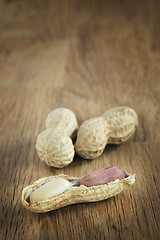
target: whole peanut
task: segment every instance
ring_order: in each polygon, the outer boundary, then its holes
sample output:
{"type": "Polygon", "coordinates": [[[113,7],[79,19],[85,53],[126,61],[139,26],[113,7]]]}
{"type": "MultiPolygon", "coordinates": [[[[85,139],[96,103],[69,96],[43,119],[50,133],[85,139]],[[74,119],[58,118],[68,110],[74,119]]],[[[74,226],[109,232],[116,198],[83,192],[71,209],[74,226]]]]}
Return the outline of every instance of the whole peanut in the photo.
{"type": "Polygon", "coordinates": [[[94,118],[87,120],[81,125],[77,134],[77,139],[75,145],[75,149],[77,154],[84,158],[88,159],[92,159],[96,158],[102,154],[105,148],[106,144],[118,144],[123,142],[127,140],[132,136],[135,131],[136,127],[138,124],[138,120],[136,112],[132,109],[128,107],[117,107],[111,109],[107,111],[100,117],[94,118]]]}
{"type": "Polygon", "coordinates": [[[78,124],[75,115],[70,109],[64,108],[58,108],[54,110],[47,116],[45,125],[47,129],[40,133],[38,136],[36,143],[36,147],[37,153],[40,159],[46,163],[47,165],[58,168],[61,168],[71,163],[73,160],[75,152],[74,147],[72,141],[76,136],[78,128],[78,124]]]}

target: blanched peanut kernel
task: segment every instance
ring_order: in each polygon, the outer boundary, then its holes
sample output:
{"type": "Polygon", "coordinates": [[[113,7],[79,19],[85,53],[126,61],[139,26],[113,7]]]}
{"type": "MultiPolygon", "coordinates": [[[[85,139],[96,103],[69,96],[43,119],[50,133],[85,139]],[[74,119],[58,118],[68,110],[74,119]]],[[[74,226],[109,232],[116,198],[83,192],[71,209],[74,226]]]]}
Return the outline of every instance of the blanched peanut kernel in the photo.
{"type": "Polygon", "coordinates": [[[72,183],[71,183],[67,180],[63,178],[57,177],[58,178],[53,178],[48,182],[38,188],[32,193],[30,197],[30,201],[31,203],[35,203],[41,201],[46,200],[61,194],[68,189],[72,187],[72,183]]]}

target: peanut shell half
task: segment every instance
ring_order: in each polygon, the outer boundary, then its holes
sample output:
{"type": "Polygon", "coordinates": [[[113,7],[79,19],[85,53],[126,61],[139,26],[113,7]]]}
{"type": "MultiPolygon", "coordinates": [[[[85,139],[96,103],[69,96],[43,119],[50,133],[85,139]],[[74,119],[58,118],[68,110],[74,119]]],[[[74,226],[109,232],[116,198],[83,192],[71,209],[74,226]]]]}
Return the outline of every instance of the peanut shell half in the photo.
{"type": "MultiPolygon", "coordinates": [[[[63,193],[59,195],[49,199],[35,203],[30,203],[30,196],[36,187],[37,186],[48,180],[53,177],[53,176],[47,177],[41,178],[37,181],[30,185],[24,188],[22,192],[22,203],[24,207],[33,212],[42,213],[51,211],[69,205],[77,203],[91,202],[95,202],[104,200],[116,195],[123,191],[127,189],[134,184],[135,180],[135,175],[133,175],[127,174],[127,177],[120,180],[119,179],[109,183],[102,185],[87,187],[83,185],[78,186],[74,186],[67,190],[63,193]]],[[[66,175],[61,174],[61,175],[54,176],[55,177],[62,177],[70,181],[79,181],[80,178],[74,177],[70,177],[66,175]]]]}

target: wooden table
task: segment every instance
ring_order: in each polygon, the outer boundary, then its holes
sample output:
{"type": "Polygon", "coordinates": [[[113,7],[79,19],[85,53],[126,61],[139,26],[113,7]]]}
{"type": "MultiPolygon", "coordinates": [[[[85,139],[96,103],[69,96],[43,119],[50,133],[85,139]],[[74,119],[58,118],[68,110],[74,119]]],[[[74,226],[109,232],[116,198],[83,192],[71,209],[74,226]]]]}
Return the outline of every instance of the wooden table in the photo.
{"type": "Polygon", "coordinates": [[[160,239],[160,206],[159,202],[160,178],[160,85],[160,1],[49,1],[15,1],[7,0],[0,3],[0,119],[0,145],[1,179],[0,195],[1,199],[0,210],[0,225],[1,239],[123,239],[160,239]],[[133,137],[128,141],[118,146],[107,146],[104,153],[99,158],[92,160],[84,160],[76,156],[71,164],[61,169],[56,169],[48,166],[39,159],[35,149],[35,144],[38,134],[45,129],[45,120],[48,113],[56,107],[67,107],[76,113],[79,124],[89,118],[98,116],[111,107],[125,105],[135,109],[139,117],[139,125],[133,137]],[[92,171],[110,165],[117,165],[130,173],[136,173],[136,182],[130,189],[105,201],[72,205],[44,214],[38,214],[27,211],[21,204],[21,193],[23,188],[41,177],[63,173],[73,176],[82,176],[92,171]]]}

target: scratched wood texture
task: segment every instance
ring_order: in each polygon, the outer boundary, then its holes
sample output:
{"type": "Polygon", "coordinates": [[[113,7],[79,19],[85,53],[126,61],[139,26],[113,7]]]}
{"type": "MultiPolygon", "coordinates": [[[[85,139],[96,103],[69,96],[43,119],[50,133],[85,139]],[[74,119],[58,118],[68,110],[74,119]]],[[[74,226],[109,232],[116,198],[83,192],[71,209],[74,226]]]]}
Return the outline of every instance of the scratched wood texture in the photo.
{"type": "Polygon", "coordinates": [[[1,164],[0,197],[0,239],[114,239],[160,239],[160,169],[160,38],[160,5],[159,1],[73,1],[54,1],[50,0],[24,1],[5,0],[0,2],[0,159],[1,164]],[[62,169],[51,168],[39,160],[35,148],[35,142],[38,134],[43,130],[46,116],[53,109],[59,107],[67,107],[75,112],[80,124],[87,119],[102,114],[105,110],[118,105],[126,105],[135,109],[139,117],[139,125],[135,134],[129,141],[119,146],[107,146],[102,156],[94,160],[84,160],[77,156],[70,165],[62,169]],[[41,177],[63,173],[73,176],[82,176],[94,170],[110,165],[118,165],[128,172],[136,174],[136,181],[133,187],[117,196],[101,202],[78,204],[70,206],[44,214],[36,214],[28,211],[21,205],[21,192],[24,187],[41,177]]]}

